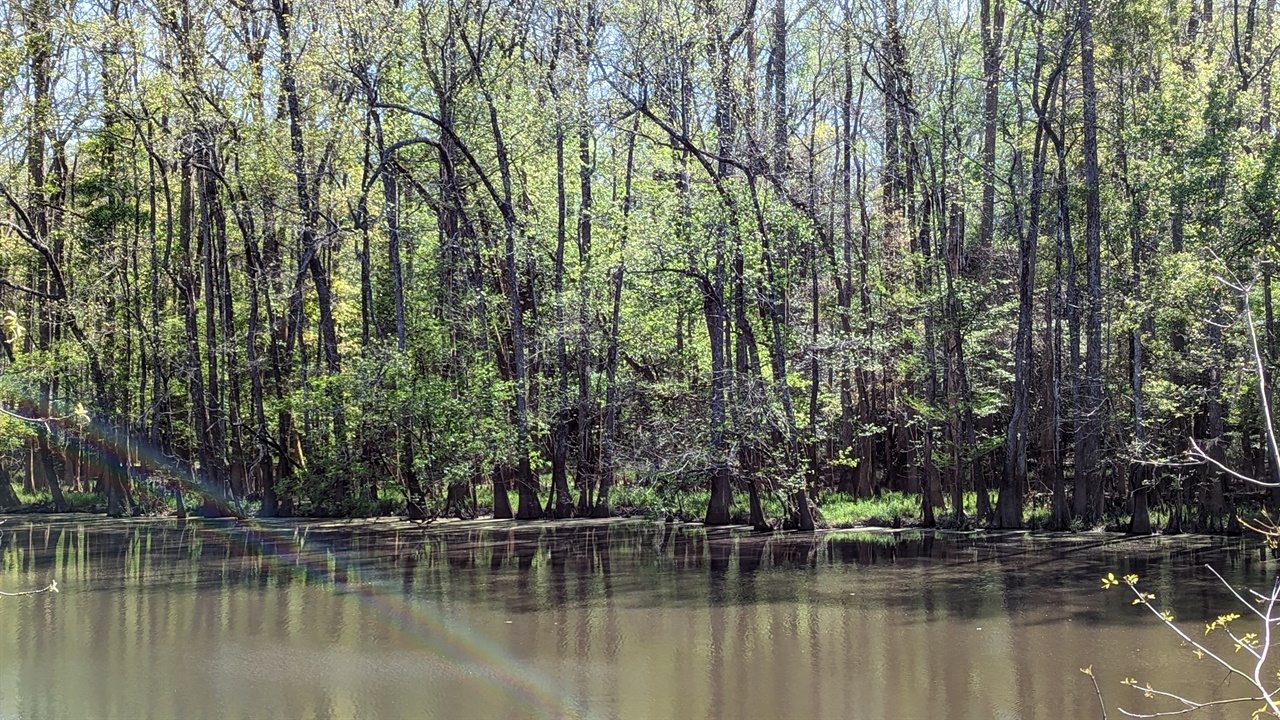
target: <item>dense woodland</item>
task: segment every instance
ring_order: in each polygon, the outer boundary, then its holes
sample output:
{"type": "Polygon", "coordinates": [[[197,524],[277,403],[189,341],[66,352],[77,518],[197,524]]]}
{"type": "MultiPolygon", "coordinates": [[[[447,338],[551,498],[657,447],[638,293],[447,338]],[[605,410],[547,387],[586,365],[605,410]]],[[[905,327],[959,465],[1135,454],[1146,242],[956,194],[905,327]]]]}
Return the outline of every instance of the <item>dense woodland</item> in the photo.
{"type": "Polygon", "coordinates": [[[1280,214],[1280,151],[1271,99],[1280,39],[1274,0],[1041,0],[789,2],[785,0],[442,0],[302,3],[281,0],[8,0],[0,17],[0,507],[18,504],[15,488],[48,493],[59,510],[69,489],[102,491],[110,514],[123,514],[157,494],[213,512],[356,515],[398,508],[414,517],[469,513],[490,492],[495,517],[608,516],[617,494],[638,488],[699,498],[707,524],[815,526],[823,497],[918,493],[921,522],[1021,527],[1029,504],[1048,508],[1047,527],[1088,526],[1130,510],[1142,530],[1151,504],[1167,510],[1169,530],[1214,527],[1269,493],[1188,453],[1190,447],[1248,477],[1280,479],[1267,455],[1265,374],[1280,358],[1272,295],[1280,214]]]}

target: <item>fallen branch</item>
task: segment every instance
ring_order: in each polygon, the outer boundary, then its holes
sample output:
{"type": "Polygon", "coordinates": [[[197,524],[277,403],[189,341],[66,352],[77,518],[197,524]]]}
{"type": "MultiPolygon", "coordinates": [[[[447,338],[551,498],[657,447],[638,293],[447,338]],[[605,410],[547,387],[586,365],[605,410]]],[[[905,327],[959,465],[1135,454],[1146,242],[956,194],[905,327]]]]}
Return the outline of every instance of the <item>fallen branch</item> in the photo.
{"type": "Polygon", "coordinates": [[[15,592],[6,592],[0,591],[0,597],[14,597],[36,595],[46,593],[59,593],[56,581],[55,579],[47,586],[41,589],[15,592]]]}

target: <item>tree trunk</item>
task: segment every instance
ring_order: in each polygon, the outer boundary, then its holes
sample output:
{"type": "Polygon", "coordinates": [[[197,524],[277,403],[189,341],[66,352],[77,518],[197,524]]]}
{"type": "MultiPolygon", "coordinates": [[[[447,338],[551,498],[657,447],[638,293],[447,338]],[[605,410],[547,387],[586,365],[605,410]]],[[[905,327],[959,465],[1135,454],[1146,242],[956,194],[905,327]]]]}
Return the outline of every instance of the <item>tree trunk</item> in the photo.
{"type": "Polygon", "coordinates": [[[1051,426],[1048,431],[1050,441],[1042,451],[1049,456],[1053,480],[1050,518],[1048,528],[1054,530],[1067,530],[1071,524],[1071,507],[1067,500],[1063,462],[1063,435],[1066,424],[1062,406],[1063,366],[1062,309],[1065,305],[1062,282],[1064,246],[1068,241],[1066,215],[1069,211],[1068,189],[1065,183],[1065,169],[1061,165],[1061,155],[1059,155],[1057,205],[1053,285],[1048,291],[1046,305],[1046,330],[1049,340],[1046,345],[1049,364],[1047,400],[1050,406],[1048,413],[1051,426]]]}
{"type": "Polygon", "coordinates": [[[508,495],[509,484],[508,477],[509,471],[505,466],[499,465],[494,469],[492,482],[493,488],[493,518],[498,519],[509,519],[514,518],[508,495]]]}
{"type": "Polygon", "coordinates": [[[949,328],[947,341],[948,376],[955,402],[961,407],[958,432],[953,433],[954,461],[952,490],[953,522],[958,527],[964,527],[967,519],[963,508],[964,477],[966,469],[976,492],[979,485],[975,426],[972,397],[961,329],[960,304],[954,282],[964,266],[963,251],[965,216],[962,204],[952,203],[947,244],[947,257],[945,261],[947,317],[949,328]]]}
{"type": "MultiPolygon", "coordinates": [[[[592,490],[597,484],[596,470],[597,464],[594,437],[595,420],[590,390],[591,374],[591,346],[588,328],[589,323],[590,287],[588,280],[592,272],[592,236],[594,224],[593,212],[592,177],[594,166],[591,150],[591,134],[589,120],[585,115],[579,118],[578,137],[578,175],[580,196],[577,243],[580,268],[579,297],[578,374],[577,425],[579,437],[576,474],[580,484],[592,490]]],[[[587,84],[585,69],[589,58],[581,57],[584,76],[579,80],[584,88],[587,84]]],[[[600,507],[598,501],[592,511],[593,516],[600,507]]],[[[585,104],[588,98],[580,100],[585,104]]]]}
{"type": "Polygon", "coordinates": [[[724,525],[730,523],[729,508],[732,501],[729,468],[726,455],[727,447],[725,435],[725,399],[726,379],[724,327],[724,280],[723,243],[722,239],[716,243],[719,249],[711,281],[702,282],[703,303],[710,344],[711,364],[710,431],[711,435],[712,463],[710,470],[710,497],[704,523],[708,525],[724,525]]]}
{"type": "Polygon", "coordinates": [[[199,343],[200,336],[197,312],[197,292],[195,268],[196,257],[193,251],[192,242],[195,231],[195,205],[193,168],[189,162],[183,162],[180,171],[179,246],[178,270],[175,281],[178,304],[185,326],[186,353],[184,371],[186,376],[192,427],[194,431],[194,446],[187,455],[192,467],[191,474],[192,481],[205,497],[217,497],[216,472],[217,461],[210,443],[209,415],[199,343]]]}
{"type": "MultiPolygon", "coordinates": [[[[614,271],[612,279],[612,308],[606,360],[606,391],[602,445],[601,477],[593,515],[597,517],[608,517],[610,513],[609,494],[615,482],[615,446],[618,398],[616,375],[618,360],[618,345],[622,295],[626,265],[623,259],[614,271]]],[[[636,124],[628,135],[622,206],[623,220],[618,254],[624,258],[630,232],[630,216],[632,204],[632,184],[634,169],[634,151],[639,118],[637,114],[636,124]]]]}
{"type": "MultiPolygon", "coordinates": [[[[51,228],[49,203],[46,197],[46,138],[51,114],[53,43],[52,34],[53,10],[47,0],[36,0],[28,9],[30,60],[31,118],[26,150],[30,193],[27,211],[37,241],[47,243],[51,228]]],[[[52,431],[46,422],[37,424],[36,464],[50,491],[56,511],[63,512],[68,509],[57,476],[55,459],[51,441],[52,431]]],[[[43,352],[51,349],[55,333],[51,310],[42,302],[38,310],[38,347],[43,352]]],[[[37,416],[53,417],[57,414],[53,405],[54,384],[46,378],[39,381],[39,397],[37,416]]],[[[38,280],[37,289],[43,296],[50,297],[53,283],[51,275],[56,270],[41,265],[36,272],[38,280]]]]}
{"type": "MultiPolygon", "coordinates": [[[[568,420],[568,409],[565,404],[568,397],[568,378],[569,372],[565,338],[564,295],[565,248],[567,237],[567,210],[563,128],[558,123],[556,131],[557,206],[557,228],[554,275],[556,330],[556,356],[558,375],[557,396],[554,404],[555,414],[551,424],[552,440],[552,481],[555,506],[553,512],[556,517],[568,517],[572,512],[572,500],[569,493],[567,473],[568,439],[570,427],[568,420]]],[[[590,501],[584,479],[579,476],[579,485],[585,504],[590,501]]]]}
{"type": "Polygon", "coordinates": [[[1055,90],[1056,74],[1052,76],[1041,94],[1041,80],[1044,61],[1044,45],[1038,41],[1035,68],[1033,74],[1033,104],[1036,109],[1036,129],[1034,137],[1030,198],[1026,227],[1019,221],[1019,306],[1017,331],[1014,350],[1015,372],[1012,413],[1006,432],[1006,448],[1005,471],[998,498],[995,520],[996,528],[1016,528],[1022,526],[1023,503],[1028,485],[1027,457],[1030,438],[1031,396],[1033,368],[1032,347],[1036,261],[1041,222],[1041,207],[1048,150],[1048,139],[1045,132],[1047,109],[1055,90]]]}
{"type": "Polygon", "coordinates": [[[11,510],[21,507],[21,503],[12,485],[12,480],[8,467],[0,460],[0,510],[11,510]]]}
{"type": "MultiPolygon", "coordinates": [[[[837,283],[841,339],[848,344],[853,340],[853,233],[852,210],[854,175],[853,170],[854,136],[852,25],[847,17],[842,27],[842,41],[844,53],[843,74],[843,95],[840,107],[840,174],[842,271],[837,283]]],[[[868,470],[873,464],[872,456],[860,436],[855,449],[855,426],[858,420],[854,403],[852,376],[857,376],[858,402],[864,405],[869,391],[862,362],[855,361],[840,368],[840,393],[839,452],[837,468],[837,491],[848,496],[860,495],[859,476],[870,477],[868,470]]],[[[865,277],[870,258],[859,256],[859,295],[869,293],[865,277]]],[[[863,412],[862,423],[869,422],[868,413],[863,412]]],[[[864,324],[870,319],[864,307],[864,324]]],[[[858,95],[859,113],[862,98],[858,95]]]]}
{"type": "MultiPolygon", "coordinates": [[[[195,175],[199,201],[199,260],[203,276],[203,301],[205,317],[205,357],[207,372],[207,389],[205,400],[207,442],[204,453],[208,463],[204,470],[206,481],[218,498],[226,498],[228,489],[226,450],[226,436],[227,418],[224,414],[221,399],[219,321],[219,280],[217,270],[218,235],[222,238],[221,244],[225,251],[225,216],[211,170],[218,165],[212,148],[206,147],[195,175]]],[[[206,145],[212,140],[202,137],[199,142],[206,145]]]]}
{"type": "Polygon", "coordinates": [[[983,140],[981,161],[983,174],[982,193],[982,204],[979,233],[980,244],[985,249],[992,248],[994,241],[995,168],[1000,79],[1000,62],[1002,50],[1005,13],[1003,0],[980,0],[981,39],[983,66],[983,140]]]}
{"type": "Polygon", "coordinates": [[[1102,487],[1102,470],[1099,458],[1103,424],[1102,377],[1101,215],[1100,208],[1097,124],[1097,89],[1095,83],[1091,0],[1079,0],[1079,29],[1081,45],[1081,76],[1083,100],[1083,141],[1085,197],[1087,286],[1086,353],[1081,397],[1079,433],[1077,440],[1077,474],[1082,476],[1086,498],[1076,498],[1077,509],[1088,524],[1101,518],[1103,504],[1102,487]]]}
{"type": "MultiPolygon", "coordinates": [[[[292,44],[292,28],[296,20],[292,8],[292,0],[272,0],[271,5],[275,17],[280,46],[280,86],[282,105],[287,114],[294,187],[300,218],[299,236],[300,256],[298,286],[302,281],[302,273],[308,273],[314,285],[319,318],[318,328],[326,374],[335,375],[341,371],[330,277],[322,257],[323,250],[319,233],[320,213],[317,181],[311,180],[303,132],[304,123],[298,90],[292,44]]],[[[345,414],[340,399],[332,399],[332,439],[339,456],[345,455],[345,414]]],[[[334,500],[341,506],[350,499],[350,477],[345,473],[339,473],[332,479],[334,500]]]]}

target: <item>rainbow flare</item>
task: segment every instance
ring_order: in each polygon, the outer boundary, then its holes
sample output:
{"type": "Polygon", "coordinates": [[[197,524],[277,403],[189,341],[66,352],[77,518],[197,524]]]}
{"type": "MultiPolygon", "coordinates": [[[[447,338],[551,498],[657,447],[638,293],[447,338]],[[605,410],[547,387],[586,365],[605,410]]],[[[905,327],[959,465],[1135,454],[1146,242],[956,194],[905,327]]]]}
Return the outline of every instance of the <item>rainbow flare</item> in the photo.
{"type": "MultiPolygon", "coordinates": [[[[361,590],[357,592],[342,592],[343,596],[363,605],[414,638],[424,648],[454,663],[476,663],[490,670],[481,678],[509,697],[515,705],[526,708],[533,717],[585,719],[593,716],[582,708],[566,704],[567,692],[560,692],[557,683],[527,664],[513,657],[500,646],[479,636],[460,632],[412,598],[401,594],[379,593],[361,590]]],[[[322,563],[317,558],[319,553],[306,551],[293,532],[287,532],[259,522],[235,519],[225,524],[209,524],[203,537],[213,538],[226,546],[234,544],[256,548],[268,566],[290,573],[301,573],[305,579],[331,582],[335,588],[345,588],[352,566],[333,553],[322,563]]],[[[116,442],[117,429],[97,420],[72,426],[65,417],[44,421],[59,425],[70,432],[49,434],[51,438],[68,437],[74,432],[81,437],[78,441],[61,440],[57,446],[64,450],[73,450],[78,443],[88,466],[105,475],[129,467],[127,448],[116,442]]],[[[133,450],[140,464],[153,472],[166,472],[178,477],[193,477],[180,461],[166,455],[150,443],[134,437],[133,450]]],[[[199,472],[193,480],[198,488],[208,490],[199,472]]]]}

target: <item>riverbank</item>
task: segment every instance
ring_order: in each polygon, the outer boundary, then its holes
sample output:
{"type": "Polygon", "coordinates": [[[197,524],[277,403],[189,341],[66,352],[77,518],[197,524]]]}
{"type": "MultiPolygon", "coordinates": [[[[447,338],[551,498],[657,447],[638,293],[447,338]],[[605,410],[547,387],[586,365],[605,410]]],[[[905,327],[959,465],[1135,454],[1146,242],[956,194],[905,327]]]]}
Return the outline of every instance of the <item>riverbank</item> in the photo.
{"type": "MultiPolygon", "coordinates": [[[[871,498],[855,498],[837,493],[822,493],[815,499],[815,519],[819,530],[923,529],[919,495],[890,491],[871,498]]],[[[673,523],[700,523],[707,499],[704,491],[685,492],[677,496],[662,496],[642,488],[621,487],[615,492],[612,503],[613,519],[637,519],[673,523]]],[[[492,494],[477,492],[475,505],[466,512],[448,516],[440,515],[424,520],[407,520],[402,498],[384,498],[377,505],[378,512],[348,517],[314,516],[301,512],[295,518],[322,523],[372,523],[379,526],[399,520],[406,527],[420,527],[424,525],[451,525],[458,522],[491,523],[511,522],[492,518],[492,494]]],[[[69,508],[63,513],[57,513],[47,493],[20,493],[21,508],[0,508],[0,514],[27,515],[103,515],[106,511],[106,498],[98,494],[70,491],[63,494],[69,508]]],[[[975,523],[977,498],[974,492],[964,494],[963,520],[958,522],[952,509],[945,505],[935,509],[936,529],[963,531],[983,530],[983,525],[975,523]]],[[[1130,518],[1123,514],[1109,514],[1100,522],[1088,527],[1078,522],[1070,529],[1075,532],[1094,531],[1126,532],[1130,518]]],[[[1032,501],[1024,514],[1024,530],[1047,532],[1048,504],[1032,501]]],[[[177,518],[176,507],[170,498],[164,503],[153,502],[134,517],[177,518]]],[[[749,525],[745,498],[731,506],[731,527],[749,525]]],[[[1169,525],[1169,509],[1151,508],[1151,525],[1158,533],[1169,525]]],[[[785,515],[780,498],[767,495],[763,500],[767,516],[777,518],[785,515]]],[[[545,519],[525,521],[521,524],[581,524],[590,521],[584,517],[560,520],[545,519]]],[[[260,504],[246,501],[236,506],[243,518],[255,518],[260,504]]],[[[1215,526],[1231,534],[1238,534],[1238,522],[1223,517],[1215,526]]],[[[198,515],[197,507],[188,507],[188,515],[198,515]]],[[[514,507],[518,502],[513,491],[510,504],[514,507]]],[[[1252,516],[1256,510],[1250,509],[1244,516],[1252,516]]],[[[1220,531],[1203,534],[1224,534],[1220,531]]]]}

